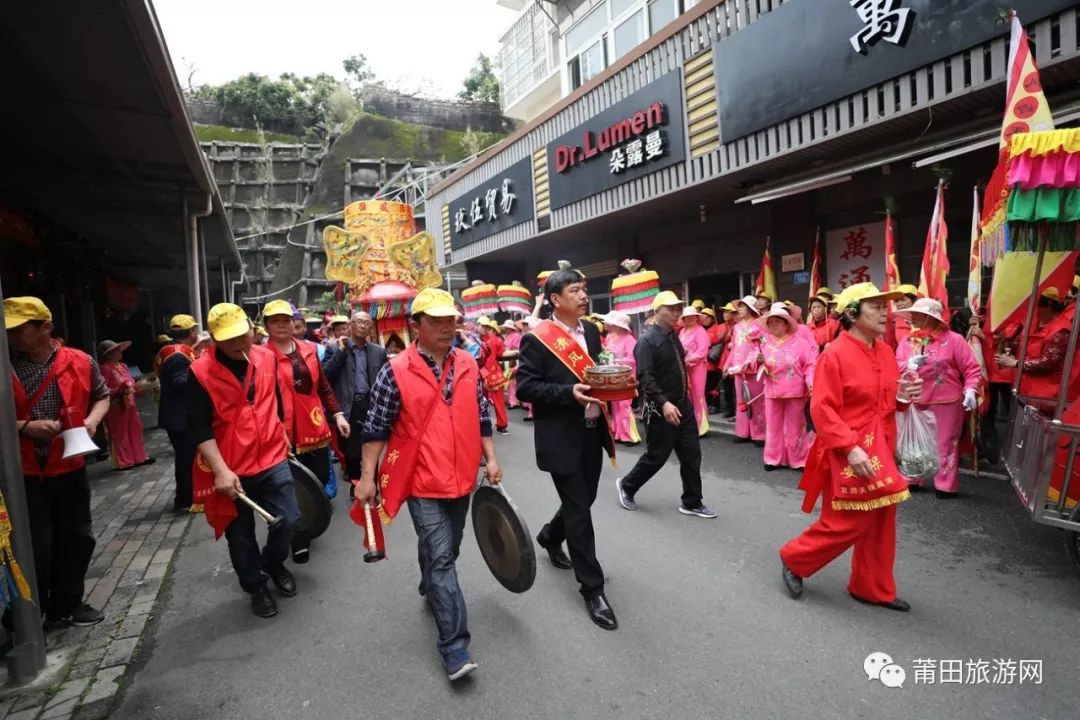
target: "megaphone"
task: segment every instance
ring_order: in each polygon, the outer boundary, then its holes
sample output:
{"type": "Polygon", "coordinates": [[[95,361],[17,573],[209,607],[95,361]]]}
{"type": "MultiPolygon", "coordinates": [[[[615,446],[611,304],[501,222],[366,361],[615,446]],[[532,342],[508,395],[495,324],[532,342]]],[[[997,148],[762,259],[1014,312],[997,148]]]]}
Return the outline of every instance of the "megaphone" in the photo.
{"type": "Polygon", "coordinates": [[[64,452],[61,459],[67,459],[99,452],[100,448],[94,442],[90,436],[84,424],[83,413],[76,408],[62,408],[60,415],[60,420],[62,429],[61,436],[64,446],[64,452]]]}

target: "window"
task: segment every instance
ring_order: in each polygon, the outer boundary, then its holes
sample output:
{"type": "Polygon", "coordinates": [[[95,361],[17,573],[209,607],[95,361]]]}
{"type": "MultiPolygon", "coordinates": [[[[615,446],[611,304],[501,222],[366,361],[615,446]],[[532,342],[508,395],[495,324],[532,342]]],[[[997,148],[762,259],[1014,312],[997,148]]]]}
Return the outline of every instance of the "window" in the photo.
{"type": "Polygon", "coordinates": [[[605,37],[602,37],[568,63],[571,89],[575,89],[588,81],[603,70],[606,66],[605,37]]]}
{"type": "Polygon", "coordinates": [[[644,16],[643,10],[639,10],[615,28],[614,35],[614,59],[621,57],[629,52],[645,39],[644,16]]]}
{"type": "Polygon", "coordinates": [[[678,4],[678,0],[652,0],[649,5],[649,29],[650,33],[655,33],[675,18],[679,12],[678,4]]]}
{"type": "Polygon", "coordinates": [[[618,19],[621,15],[635,5],[639,4],[640,0],[611,0],[611,19],[614,20],[618,19]]]}
{"type": "Polygon", "coordinates": [[[608,23],[607,8],[605,3],[600,3],[587,15],[567,32],[565,37],[566,43],[567,55],[572,56],[598,33],[602,32],[608,23]]]}

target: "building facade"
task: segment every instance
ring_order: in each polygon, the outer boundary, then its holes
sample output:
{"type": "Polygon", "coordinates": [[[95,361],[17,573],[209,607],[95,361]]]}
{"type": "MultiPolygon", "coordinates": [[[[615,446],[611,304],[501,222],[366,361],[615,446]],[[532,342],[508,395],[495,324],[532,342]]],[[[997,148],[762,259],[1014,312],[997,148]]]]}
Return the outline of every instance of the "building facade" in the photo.
{"type": "MultiPolygon", "coordinates": [[[[884,279],[883,220],[891,212],[897,230],[902,280],[915,282],[939,179],[948,182],[945,217],[951,229],[952,296],[963,297],[974,188],[988,178],[995,164],[1004,100],[1009,25],[995,0],[972,0],[963,4],[908,0],[890,4],[868,0],[703,0],[589,77],[501,143],[433,189],[427,200],[429,224],[443,251],[442,263],[489,282],[526,280],[563,258],[588,269],[601,296],[622,258],[640,258],[672,288],[725,301],[749,289],[768,240],[782,296],[805,299],[814,239],[820,234],[827,285],[884,279]],[[500,215],[507,190],[516,200],[500,215]]],[[[1059,127],[1080,119],[1080,16],[1074,3],[1063,0],[1030,0],[1020,11],[1059,127]]],[[[583,46],[566,40],[585,18],[578,12],[577,21],[561,38],[561,81],[574,80],[572,62],[583,46]]],[[[607,24],[589,31],[611,49],[614,2],[591,2],[592,11],[605,6],[607,24]]],[[[641,3],[631,3],[630,14],[648,9],[641,3]]]]}

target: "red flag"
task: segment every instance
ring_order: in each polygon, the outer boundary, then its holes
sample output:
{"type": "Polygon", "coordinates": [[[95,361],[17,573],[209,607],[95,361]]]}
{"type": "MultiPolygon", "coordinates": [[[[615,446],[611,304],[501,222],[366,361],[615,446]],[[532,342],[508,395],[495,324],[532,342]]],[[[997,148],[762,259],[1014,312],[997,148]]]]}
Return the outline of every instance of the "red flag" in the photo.
{"type": "Polygon", "coordinates": [[[897,262],[896,249],[894,226],[891,217],[891,213],[887,211],[886,215],[885,228],[885,278],[883,290],[887,292],[895,289],[901,284],[900,279],[900,275],[897,262]]]}
{"type": "MultiPolygon", "coordinates": [[[[820,243],[820,226],[816,232],[810,278],[810,287],[808,299],[812,301],[819,291],[821,286],[821,266],[820,243]]],[[[807,319],[809,322],[809,313],[807,319]]]]}
{"type": "Polygon", "coordinates": [[[946,280],[950,269],[947,252],[948,231],[945,216],[944,182],[939,181],[934,209],[928,231],[921,268],[919,290],[923,296],[937,300],[941,303],[945,320],[949,317],[949,304],[946,280]]]}
{"type": "Polygon", "coordinates": [[[350,518],[360,527],[363,535],[363,546],[370,552],[384,551],[385,545],[383,527],[383,514],[381,506],[370,508],[370,515],[366,513],[364,504],[356,497],[351,507],[349,513],[350,518]],[[370,518],[370,534],[367,530],[370,518]]]}
{"type": "Polygon", "coordinates": [[[229,525],[237,516],[235,501],[228,497],[214,490],[214,478],[209,466],[203,459],[201,453],[197,452],[193,467],[192,477],[193,485],[193,503],[205,505],[205,516],[208,523],[214,530],[215,540],[220,539],[229,525]]]}
{"type": "Polygon", "coordinates": [[[765,293],[770,297],[772,302],[776,302],[778,298],[774,271],[770,253],[770,239],[767,237],[761,268],[757,277],[756,283],[755,294],[759,295],[765,293]]]}

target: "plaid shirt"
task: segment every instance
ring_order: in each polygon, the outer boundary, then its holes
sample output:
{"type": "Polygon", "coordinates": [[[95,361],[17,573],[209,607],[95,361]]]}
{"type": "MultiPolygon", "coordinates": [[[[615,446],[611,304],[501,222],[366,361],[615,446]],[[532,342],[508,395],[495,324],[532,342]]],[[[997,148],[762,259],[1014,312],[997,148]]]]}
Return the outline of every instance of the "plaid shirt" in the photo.
{"type": "MultiPolygon", "coordinates": [[[[28,398],[36,393],[52,366],[59,348],[58,344],[53,346],[53,350],[44,363],[36,363],[23,354],[16,355],[13,364],[13,369],[28,398]]],[[[57,382],[55,377],[29,412],[29,418],[35,420],[58,420],[63,403],[57,382]]],[[[91,357],[90,362],[91,383],[91,404],[110,396],[98,363],[91,357]]],[[[46,462],[51,441],[34,441],[36,458],[43,467],[46,462]]],[[[88,412],[90,408],[84,408],[82,412],[88,412]]]]}
{"type": "MultiPolygon", "coordinates": [[[[390,438],[392,427],[400,415],[401,405],[401,394],[391,366],[388,362],[380,369],[370,394],[370,407],[364,423],[362,436],[364,441],[385,441],[390,438]]],[[[480,419],[481,437],[490,437],[492,433],[489,406],[482,378],[477,373],[477,397],[480,419]]],[[[447,359],[447,380],[444,386],[444,400],[449,403],[452,398],[455,366],[450,359],[454,356],[450,354],[447,359]]],[[[432,357],[417,347],[418,353],[432,371],[437,382],[441,380],[442,370],[432,357]]]]}

